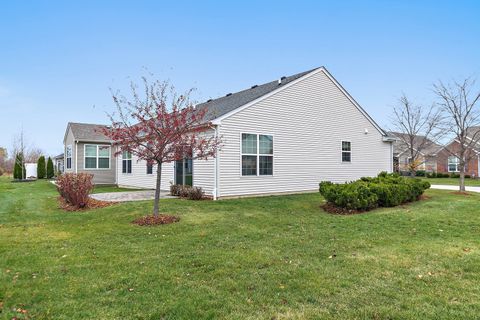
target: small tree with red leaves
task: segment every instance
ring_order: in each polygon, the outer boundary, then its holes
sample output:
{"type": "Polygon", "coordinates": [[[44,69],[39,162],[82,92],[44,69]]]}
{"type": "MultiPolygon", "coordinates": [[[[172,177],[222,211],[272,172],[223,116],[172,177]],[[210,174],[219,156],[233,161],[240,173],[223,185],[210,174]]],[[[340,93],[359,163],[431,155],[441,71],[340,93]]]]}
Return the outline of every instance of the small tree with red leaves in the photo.
{"type": "Polygon", "coordinates": [[[157,80],[150,82],[143,76],[144,93],[140,96],[137,85],[131,83],[131,90],[132,96],[128,98],[117,93],[112,94],[118,113],[108,114],[112,124],[109,128],[102,129],[103,133],[115,142],[118,147],[115,156],[125,151],[129,152],[140,160],[144,160],[150,165],[156,165],[157,170],[155,196],[153,213],[155,217],[159,217],[159,207],[162,164],[189,157],[193,159],[205,159],[217,156],[216,152],[220,145],[220,139],[212,135],[202,134],[212,127],[211,123],[205,120],[207,109],[196,109],[190,98],[193,89],[180,95],[176,93],[175,88],[166,81],[157,80]]]}

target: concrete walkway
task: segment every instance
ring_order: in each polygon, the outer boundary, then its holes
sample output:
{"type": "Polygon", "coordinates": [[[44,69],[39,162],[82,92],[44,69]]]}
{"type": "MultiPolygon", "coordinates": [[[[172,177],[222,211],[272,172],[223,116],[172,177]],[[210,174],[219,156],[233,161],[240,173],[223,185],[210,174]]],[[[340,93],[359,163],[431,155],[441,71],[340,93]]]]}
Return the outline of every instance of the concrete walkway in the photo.
{"type": "MultiPolygon", "coordinates": [[[[134,201],[153,200],[154,196],[155,190],[143,190],[139,191],[117,192],[91,194],[90,197],[94,199],[103,201],[112,202],[121,202],[134,201]]],[[[166,198],[177,198],[168,194],[170,193],[166,191],[161,191],[160,197],[163,199],[166,198]]]]}
{"type": "MultiPolygon", "coordinates": [[[[457,191],[459,190],[459,186],[457,185],[431,185],[432,190],[433,189],[448,190],[457,191]]],[[[480,193],[480,187],[470,186],[466,186],[466,191],[480,193]]]]}

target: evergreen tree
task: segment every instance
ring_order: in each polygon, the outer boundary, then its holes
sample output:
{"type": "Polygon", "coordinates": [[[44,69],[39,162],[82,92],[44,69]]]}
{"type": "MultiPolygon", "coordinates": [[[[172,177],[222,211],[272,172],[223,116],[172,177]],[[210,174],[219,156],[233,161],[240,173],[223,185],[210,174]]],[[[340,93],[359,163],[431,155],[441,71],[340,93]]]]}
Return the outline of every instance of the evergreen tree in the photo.
{"type": "Polygon", "coordinates": [[[45,158],[44,156],[40,156],[37,162],[37,177],[38,179],[42,179],[45,178],[46,174],[46,167],[45,158]]]}
{"type": "Polygon", "coordinates": [[[46,175],[47,179],[50,179],[54,177],[54,169],[53,162],[51,158],[52,157],[48,157],[47,164],[47,171],[46,175]]]}
{"type": "Polygon", "coordinates": [[[15,158],[14,171],[14,179],[24,179],[25,177],[25,169],[24,166],[22,171],[23,156],[22,153],[18,153],[15,158]]]}

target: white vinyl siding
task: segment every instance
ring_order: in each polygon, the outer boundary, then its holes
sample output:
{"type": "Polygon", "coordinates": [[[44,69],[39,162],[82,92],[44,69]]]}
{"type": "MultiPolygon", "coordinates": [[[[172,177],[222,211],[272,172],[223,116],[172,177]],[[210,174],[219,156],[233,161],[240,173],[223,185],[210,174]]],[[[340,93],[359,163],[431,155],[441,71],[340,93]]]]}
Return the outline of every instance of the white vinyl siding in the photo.
{"type": "MultiPolygon", "coordinates": [[[[153,163],[152,174],[147,174],[146,165],[147,167],[147,162],[143,160],[139,160],[135,155],[131,155],[131,166],[132,174],[122,174],[122,154],[118,158],[117,173],[118,185],[120,186],[150,189],[155,189],[156,183],[157,165],[153,163]]],[[[161,190],[169,190],[170,184],[172,184],[174,180],[174,168],[173,163],[164,163],[162,166],[162,173],[161,190]]]]}
{"type": "Polygon", "coordinates": [[[336,182],[346,182],[365,176],[373,176],[382,171],[391,171],[391,154],[390,143],[383,142],[381,133],[374,126],[327,76],[321,71],[245,109],[222,120],[220,128],[224,144],[219,154],[219,197],[289,192],[307,191],[318,192],[318,182],[325,180],[336,182]],[[274,175],[243,177],[239,169],[241,165],[241,142],[239,138],[241,133],[253,133],[274,135],[274,175]],[[341,149],[340,141],[349,141],[355,150],[354,161],[345,166],[339,153],[341,149]]]}

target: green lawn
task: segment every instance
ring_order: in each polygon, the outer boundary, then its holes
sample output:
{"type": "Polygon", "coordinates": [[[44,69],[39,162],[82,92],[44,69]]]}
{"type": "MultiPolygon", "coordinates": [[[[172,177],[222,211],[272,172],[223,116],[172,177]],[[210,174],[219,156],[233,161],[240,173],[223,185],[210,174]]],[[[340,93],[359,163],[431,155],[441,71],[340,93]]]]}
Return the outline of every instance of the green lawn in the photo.
{"type": "MultiPolygon", "coordinates": [[[[457,178],[421,178],[424,180],[428,181],[432,184],[443,185],[459,185],[459,179],[457,178]]],[[[468,178],[470,179],[465,179],[465,182],[466,186],[480,186],[480,179],[474,179],[468,178]]]]}
{"type": "Polygon", "coordinates": [[[12,310],[18,308],[25,309],[30,319],[470,319],[477,319],[480,312],[480,195],[462,196],[446,191],[432,190],[427,193],[430,199],[394,209],[383,209],[360,215],[336,216],[327,214],[320,209],[321,197],[317,194],[311,194],[217,201],[163,200],[163,211],[181,216],[180,223],[158,227],[141,227],[129,224],[134,218],[149,212],[152,202],[125,203],[86,212],[63,212],[57,208],[55,187],[44,181],[29,183],[11,183],[0,177],[0,310],[0,318],[9,319],[20,314],[12,310]]]}

